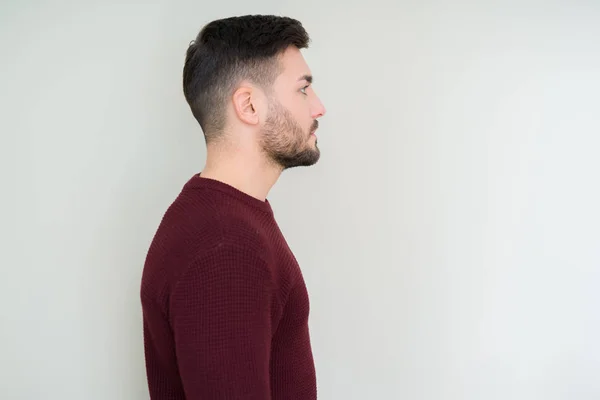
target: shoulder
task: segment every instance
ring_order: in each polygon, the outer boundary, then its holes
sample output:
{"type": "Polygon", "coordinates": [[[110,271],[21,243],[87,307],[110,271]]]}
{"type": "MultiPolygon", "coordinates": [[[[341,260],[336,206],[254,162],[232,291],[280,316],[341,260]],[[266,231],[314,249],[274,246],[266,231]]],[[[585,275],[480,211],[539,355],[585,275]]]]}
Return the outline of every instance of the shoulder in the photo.
{"type": "Polygon", "coordinates": [[[269,245],[264,236],[260,234],[260,228],[249,218],[224,212],[205,220],[201,221],[198,228],[205,232],[196,238],[200,243],[194,244],[194,250],[189,259],[188,269],[202,269],[219,268],[223,270],[230,268],[242,272],[254,268],[263,268],[268,266],[269,254],[269,245]]]}
{"type": "Polygon", "coordinates": [[[268,259],[268,245],[261,234],[258,233],[258,229],[249,221],[243,218],[226,215],[216,222],[219,226],[218,233],[211,241],[211,244],[194,257],[193,263],[196,268],[211,268],[211,266],[225,270],[229,268],[238,273],[245,273],[258,269],[269,270],[268,259]]]}
{"type": "Polygon", "coordinates": [[[232,231],[224,230],[221,236],[212,240],[210,247],[205,247],[191,258],[175,282],[173,295],[174,299],[189,295],[194,296],[200,293],[220,293],[231,297],[253,295],[256,291],[272,293],[275,289],[275,285],[272,266],[264,257],[264,246],[262,242],[240,228],[232,231]]]}
{"type": "Polygon", "coordinates": [[[223,213],[219,219],[220,231],[220,237],[219,246],[237,246],[252,249],[261,254],[267,251],[268,245],[266,238],[261,233],[262,227],[255,219],[248,215],[229,214],[223,213]]]}
{"type": "Polygon", "coordinates": [[[196,243],[201,245],[199,250],[208,248],[228,242],[233,242],[252,246],[261,240],[258,234],[261,229],[261,223],[254,210],[230,203],[229,198],[218,191],[204,188],[185,188],[172,203],[163,217],[161,229],[172,231],[182,231],[189,236],[188,244],[196,243]],[[191,238],[200,239],[196,241],[191,238]]]}

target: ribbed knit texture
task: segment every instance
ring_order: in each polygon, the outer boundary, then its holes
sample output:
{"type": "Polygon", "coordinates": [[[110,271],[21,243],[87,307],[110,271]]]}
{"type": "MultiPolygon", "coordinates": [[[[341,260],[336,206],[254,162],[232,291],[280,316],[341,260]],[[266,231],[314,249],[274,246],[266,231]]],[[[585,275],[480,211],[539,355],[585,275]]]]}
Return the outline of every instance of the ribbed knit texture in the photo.
{"type": "Polygon", "coordinates": [[[261,201],[218,181],[195,176],[190,179],[164,216],[149,250],[142,277],[141,288],[146,365],[151,400],[251,400],[312,400],[316,399],[316,381],[308,327],[309,303],[306,287],[298,264],[279,229],[268,201],[261,201]]]}

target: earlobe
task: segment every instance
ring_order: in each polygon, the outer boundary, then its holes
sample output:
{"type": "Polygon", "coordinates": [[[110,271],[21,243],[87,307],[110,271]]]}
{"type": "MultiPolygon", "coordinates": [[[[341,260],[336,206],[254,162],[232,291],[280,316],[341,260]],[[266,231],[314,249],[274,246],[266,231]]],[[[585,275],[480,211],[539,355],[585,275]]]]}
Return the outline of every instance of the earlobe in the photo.
{"type": "Polygon", "coordinates": [[[257,124],[259,120],[257,111],[253,102],[253,93],[252,88],[248,87],[240,87],[234,94],[233,99],[233,103],[236,115],[239,119],[245,123],[253,125],[257,124]]]}

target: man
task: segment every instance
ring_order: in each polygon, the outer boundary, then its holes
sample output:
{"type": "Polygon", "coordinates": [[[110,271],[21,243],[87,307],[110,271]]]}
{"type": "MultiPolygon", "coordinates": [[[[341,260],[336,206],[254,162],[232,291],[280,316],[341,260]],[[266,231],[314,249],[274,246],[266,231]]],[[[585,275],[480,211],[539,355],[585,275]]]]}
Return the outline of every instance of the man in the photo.
{"type": "Polygon", "coordinates": [[[183,90],[192,112],[205,134],[207,152],[206,167],[187,182],[164,216],[149,250],[143,273],[141,289],[147,374],[151,399],[201,400],[238,399],[316,399],[316,381],[308,327],[309,301],[301,271],[276,222],[267,195],[284,169],[316,164],[320,154],[315,133],[325,109],[311,86],[312,75],[300,51],[308,47],[309,37],[300,23],[294,19],[271,16],[244,16],[213,21],[204,27],[188,48],[183,74],[183,90]]]}

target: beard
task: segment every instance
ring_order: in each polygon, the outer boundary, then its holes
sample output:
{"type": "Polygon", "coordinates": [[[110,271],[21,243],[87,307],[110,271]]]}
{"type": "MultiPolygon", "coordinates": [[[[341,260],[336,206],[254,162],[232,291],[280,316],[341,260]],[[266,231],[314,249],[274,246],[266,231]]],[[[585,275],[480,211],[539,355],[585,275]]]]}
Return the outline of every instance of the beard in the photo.
{"type": "Polygon", "coordinates": [[[302,166],[310,166],[316,164],[320,157],[320,151],[315,140],[314,146],[309,143],[311,135],[318,127],[318,120],[314,121],[309,131],[304,131],[290,112],[276,100],[272,100],[269,105],[269,116],[266,121],[261,140],[261,145],[263,150],[272,162],[284,169],[302,166]]]}

